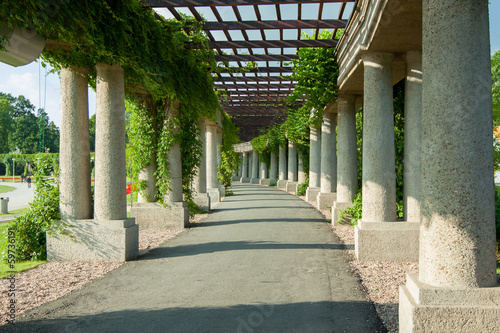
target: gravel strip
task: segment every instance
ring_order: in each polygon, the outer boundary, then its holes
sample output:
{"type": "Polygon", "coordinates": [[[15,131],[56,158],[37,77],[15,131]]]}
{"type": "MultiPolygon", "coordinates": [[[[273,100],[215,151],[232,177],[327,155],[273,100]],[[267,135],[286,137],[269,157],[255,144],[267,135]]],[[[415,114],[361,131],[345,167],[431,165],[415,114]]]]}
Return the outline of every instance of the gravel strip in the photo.
{"type": "MultiPolygon", "coordinates": [[[[385,262],[381,261],[375,262],[366,262],[355,260],[354,250],[346,250],[349,254],[351,269],[360,279],[370,300],[374,303],[375,308],[382,322],[385,326],[388,332],[392,333],[399,332],[399,313],[398,309],[399,303],[399,286],[406,283],[406,274],[417,274],[419,267],[417,263],[405,263],[385,262]]],[[[354,249],[354,228],[349,225],[336,224],[332,229],[334,233],[338,236],[348,249],[354,249]]]]}
{"type": "MultiPolygon", "coordinates": [[[[68,294],[73,291],[81,288],[86,284],[93,280],[104,276],[111,271],[125,264],[124,262],[51,262],[40,265],[33,269],[20,273],[15,276],[15,280],[16,318],[26,311],[37,307],[43,304],[57,299],[68,294]]],[[[140,231],[139,238],[139,255],[143,255],[149,252],[150,250],[158,247],[166,241],[174,237],[184,230],[158,229],[146,229],[140,231]]],[[[6,278],[0,280],[0,286],[1,290],[0,297],[0,325],[7,324],[8,315],[8,305],[12,297],[8,297],[10,281],[6,278]]],[[[209,214],[199,214],[190,219],[190,223],[197,223],[209,214]]]]}

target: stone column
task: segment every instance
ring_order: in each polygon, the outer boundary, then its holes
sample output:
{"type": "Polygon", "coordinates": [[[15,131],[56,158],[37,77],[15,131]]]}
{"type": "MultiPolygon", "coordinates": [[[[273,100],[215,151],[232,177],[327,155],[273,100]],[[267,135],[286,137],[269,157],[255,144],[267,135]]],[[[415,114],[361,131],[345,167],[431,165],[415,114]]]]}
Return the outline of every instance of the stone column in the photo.
{"type": "Polygon", "coordinates": [[[298,154],[298,174],[297,178],[298,180],[298,184],[301,184],[305,182],[305,176],[304,163],[304,159],[305,157],[300,154],[298,154]]]}
{"type": "Polygon", "coordinates": [[[495,223],[492,132],[492,108],[488,0],[423,0],[423,41],[422,68],[424,75],[422,86],[422,124],[420,266],[419,275],[409,275],[405,286],[400,288],[400,332],[433,331],[492,332],[500,330],[500,286],[496,278],[495,241],[495,223]]]}
{"type": "MultiPolygon", "coordinates": [[[[364,66],[363,165],[363,208],[362,217],[355,229],[355,252],[358,260],[399,261],[416,261],[418,257],[418,224],[396,222],[396,191],[394,129],[392,71],[393,53],[376,52],[364,54],[362,58],[364,66]]],[[[338,186],[338,200],[344,187],[338,186]]]]}
{"type": "Polygon", "coordinates": [[[88,69],[70,68],[63,68],[60,75],[61,87],[61,119],[60,142],[60,211],[62,219],[88,219],[92,218],[91,195],[91,185],[90,154],[88,110],[88,69]]]}
{"type": "Polygon", "coordinates": [[[420,187],[421,157],[421,141],[422,119],[422,53],[419,51],[413,51],[406,54],[405,108],[404,117],[405,117],[404,132],[404,193],[403,208],[404,214],[403,218],[407,221],[420,222],[420,187]]]}
{"type": "MultiPolygon", "coordinates": [[[[336,140],[336,127],[335,122],[336,114],[325,112],[323,115],[323,120],[321,128],[321,163],[320,192],[317,199],[318,209],[323,210],[333,206],[336,199],[337,173],[336,140]]],[[[336,220],[332,219],[332,223],[336,220]]]]}
{"type": "Polygon", "coordinates": [[[156,162],[154,160],[145,168],[140,171],[138,176],[139,180],[145,182],[147,187],[138,193],[138,203],[142,203],[157,202],[155,197],[156,193],[156,181],[155,172],[157,168],[156,162]]]}
{"type": "Polygon", "coordinates": [[[210,210],[210,198],[207,192],[207,175],[206,154],[207,150],[206,139],[206,120],[202,118],[199,120],[200,136],[200,140],[202,144],[202,153],[200,159],[200,164],[198,167],[198,171],[194,179],[194,185],[193,202],[199,206],[202,209],[206,211],[210,210]]]}
{"type": "Polygon", "coordinates": [[[298,178],[297,171],[297,153],[295,143],[288,141],[288,179],[286,187],[286,191],[289,192],[296,193],[297,182],[298,178]]]}
{"type": "Polygon", "coordinates": [[[279,178],[277,183],[277,187],[281,189],[286,189],[287,177],[287,158],[286,149],[285,147],[280,145],[279,148],[279,178]]]}
{"type": "Polygon", "coordinates": [[[258,156],[258,152],[254,150],[252,152],[251,164],[252,163],[251,173],[252,171],[251,176],[250,183],[255,184],[259,184],[260,179],[259,178],[259,167],[258,156]]]}
{"type": "Polygon", "coordinates": [[[317,200],[317,196],[321,189],[320,186],[321,160],[321,134],[320,127],[310,127],[310,145],[309,168],[309,186],[306,192],[306,201],[311,202],[317,200]]]}
{"type": "Polygon", "coordinates": [[[240,181],[243,183],[247,183],[249,182],[248,171],[248,154],[247,152],[243,152],[242,155],[242,176],[240,181]]]}
{"type": "Polygon", "coordinates": [[[267,179],[267,164],[263,161],[261,162],[260,163],[260,177],[261,181],[263,179],[267,179]]]}
{"type": "Polygon", "coordinates": [[[356,95],[339,95],[338,100],[338,146],[337,199],[332,214],[334,223],[336,223],[342,210],[351,206],[358,189],[358,173],[357,150],[356,123],[356,110],[355,105],[356,99],[356,95]]]}
{"type": "Polygon", "coordinates": [[[217,178],[217,133],[216,124],[207,121],[206,126],[206,138],[207,152],[206,156],[207,186],[207,193],[210,195],[211,209],[220,202],[220,192],[218,187],[217,178]]]}
{"type": "MultiPolygon", "coordinates": [[[[96,155],[94,200],[94,220],[79,220],[66,230],[65,234],[57,233],[48,237],[47,243],[48,261],[123,261],[128,260],[136,256],[138,252],[138,228],[133,218],[127,218],[126,203],[125,127],[124,82],[123,69],[117,65],[97,64],[96,90],[97,99],[96,118],[96,155]]],[[[79,87],[83,90],[83,84],[79,82],[79,87]]],[[[64,73],[66,79],[68,73],[64,73]]]]}
{"type": "Polygon", "coordinates": [[[277,152],[271,152],[270,166],[269,179],[269,185],[274,186],[272,185],[276,185],[276,180],[278,173],[278,157],[276,153],[277,152]]]}

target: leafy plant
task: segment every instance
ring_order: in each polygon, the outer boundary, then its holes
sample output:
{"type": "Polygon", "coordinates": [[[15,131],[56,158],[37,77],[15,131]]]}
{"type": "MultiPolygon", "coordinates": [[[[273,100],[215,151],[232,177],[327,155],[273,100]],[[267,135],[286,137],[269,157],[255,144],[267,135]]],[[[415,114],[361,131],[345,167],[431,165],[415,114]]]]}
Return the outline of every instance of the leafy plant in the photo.
{"type": "Polygon", "coordinates": [[[353,202],[352,206],[345,209],[340,212],[339,217],[337,221],[337,223],[344,223],[345,220],[346,222],[347,216],[351,218],[350,222],[352,226],[357,225],[358,220],[362,218],[362,193],[361,188],[360,188],[357,193],[353,202]]]}
{"type": "Polygon", "coordinates": [[[298,196],[302,196],[306,194],[306,191],[309,186],[309,178],[307,173],[305,179],[304,183],[298,184],[296,194],[298,196]]]}
{"type": "MultiPolygon", "coordinates": [[[[44,176],[47,171],[51,166],[50,158],[45,154],[38,154],[36,167],[34,175],[35,193],[34,201],[30,205],[29,210],[18,217],[10,223],[9,228],[15,229],[16,261],[29,260],[46,260],[46,232],[50,230],[53,221],[60,219],[59,204],[59,188],[48,183],[44,176]]],[[[4,261],[8,258],[4,252],[4,261]]]]}

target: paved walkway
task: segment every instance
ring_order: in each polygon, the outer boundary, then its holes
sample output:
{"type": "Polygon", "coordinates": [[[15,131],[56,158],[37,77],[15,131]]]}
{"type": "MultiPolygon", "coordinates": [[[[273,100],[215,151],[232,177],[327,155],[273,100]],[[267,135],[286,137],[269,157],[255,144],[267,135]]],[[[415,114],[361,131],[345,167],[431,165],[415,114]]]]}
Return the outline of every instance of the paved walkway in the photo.
{"type": "Polygon", "coordinates": [[[371,304],[365,300],[357,279],[350,274],[343,247],[331,231],[330,226],[317,211],[298,198],[273,188],[235,183],[233,196],[228,197],[198,227],[188,230],[158,249],[125,265],[78,291],[32,311],[14,326],[5,328],[26,332],[180,332],[185,333],[220,332],[250,333],[255,332],[379,332],[380,323],[371,304]]]}
{"type": "MultiPolygon", "coordinates": [[[[0,182],[0,185],[4,185],[14,187],[17,189],[11,191],[0,194],[0,197],[5,198],[5,197],[9,198],[8,206],[8,210],[11,211],[20,209],[28,207],[34,198],[34,185],[32,184],[31,188],[27,188],[27,183],[15,182],[17,183],[5,182],[0,182]]],[[[13,215],[0,216],[0,224],[9,222],[19,215],[17,214],[13,215]]]]}

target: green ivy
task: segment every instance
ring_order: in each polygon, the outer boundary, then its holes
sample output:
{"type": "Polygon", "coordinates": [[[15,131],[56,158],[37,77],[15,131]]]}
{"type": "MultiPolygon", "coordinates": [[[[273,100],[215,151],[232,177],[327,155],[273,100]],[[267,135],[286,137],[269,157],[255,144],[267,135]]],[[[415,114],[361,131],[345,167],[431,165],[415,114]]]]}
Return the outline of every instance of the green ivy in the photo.
{"type": "Polygon", "coordinates": [[[240,157],[234,150],[234,145],[240,142],[238,135],[240,129],[232,121],[230,116],[224,112],[221,113],[222,127],[222,133],[221,160],[221,164],[218,168],[218,181],[223,183],[226,189],[226,195],[230,195],[231,193],[230,187],[234,173],[236,172],[241,162],[240,157]]]}

